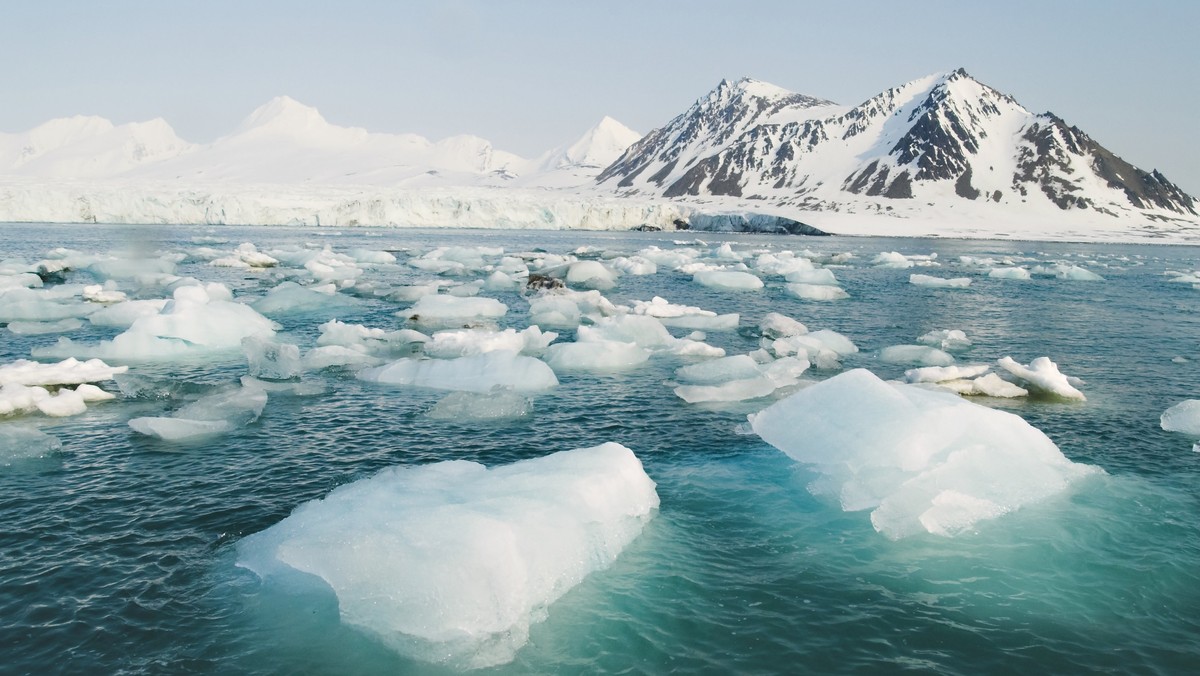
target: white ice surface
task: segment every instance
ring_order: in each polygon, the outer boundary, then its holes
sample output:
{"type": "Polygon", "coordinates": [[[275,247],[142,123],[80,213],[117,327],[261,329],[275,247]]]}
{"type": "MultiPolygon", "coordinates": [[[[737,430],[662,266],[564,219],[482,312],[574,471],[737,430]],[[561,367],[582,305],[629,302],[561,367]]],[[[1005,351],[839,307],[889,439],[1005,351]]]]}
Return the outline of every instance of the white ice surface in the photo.
{"type": "Polygon", "coordinates": [[[507,664],[528,640],[530,625],[544,618],[546,608],[591,573],[609,566],[641,531],[660,505],[654,485],[631,450],[612,442],[597,447],[568,451],[489,469],[474,462],[454,461],[388,468],[373,476],[341,487],[322,498],[301,505],[283,521],[238,543],[238,564],[255,572],[268,584],[294,582],[326,588],[336,596],[341,622],[369,634],[400,654],[461,669],[507,664]]]}
{"type": "Polygon", "coordinates": [[[871,525],[891,540],[926,532],[947,537],[971,531],[987,521],[1062,492],[1078,479],[1103,470],[1069,461],[1048,437],[1016,415],[972,404],[952,394],[932,391],[911,385],[884,382],[867,371],[858,368],[794,393],[750,418],[753,430],[769,443],[821,475],[809,487],[816,494],[833,496],[846,511],[871,510],[871,525]]]}

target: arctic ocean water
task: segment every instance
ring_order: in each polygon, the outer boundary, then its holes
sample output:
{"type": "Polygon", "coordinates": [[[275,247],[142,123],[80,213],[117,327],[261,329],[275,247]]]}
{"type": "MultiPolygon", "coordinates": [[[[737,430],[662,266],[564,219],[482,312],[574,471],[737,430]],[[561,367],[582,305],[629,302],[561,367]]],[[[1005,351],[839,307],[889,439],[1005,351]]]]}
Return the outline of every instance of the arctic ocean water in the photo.
{"type": "MultiPolygon", "coordinates": [[[[709,331],[707,341],[737,355],[759,347],[749,328],[771,310],[846,334],[863,349],[844,363],[898,378],[905,367],[880,362],[877,351],[939,328],[964,328],[975,343],[962,362],[1047,356],[1084,382],[1087,403],[984,400],[1015,413],[1050,435],[1068,458],[1105,469],[1050,500],[977,525],[955,538],[921,534],[893,542],[873,529],[866,512],[848,512],[806,490],[815,475],[750,433],[742,424],[771,400],[719,405],[686,405],[666,383],[682,360],[656,357],[638,369],[607,375],[561,374],[559,387],[534,399],[532,415],[510,421],[464,424],[425,416],[444,393],[362,382],[343,372],[324,372],[325,396],[272,398],[258,423],[197,444],[167,444],[132,433],[129,418],[162,414],[174,405],[167,400],[120,398],[72,418],[25,417],[0,424],[33,424],[63,441],[60,454],[0,466],[0,673],[444,673],[445,668],[408,660],[339,623],[335,601],[274,592],[236,563],[235,543],[282,520],[297,506],[387,467],[461,458],[496,465],[614,440],[633,449],[658,487],[660,512],[610,568],[594,573],[556,602],[504,673],[818,673],[924,671],[943,673],[1195,673],[1200,667],[1200,457],[1187,437],[1161,431],[1158,417],[1167,407],[1200,394],[1200,291],[1162,274],[1200,269],[1200,251],[1195,248],[938,240],[799,238],[671,233],[498,232],[220,227],[6,225],[0,228],[0,258],[41,259],[56,245],[92,252],[138,249],[148,254],[254,242],[261,248],[292,244],[421,252],[442,244],[568,253],[583,245],[629,253],[700,236],[709,248],[727,240],[738,251],[805,249],[856,254],[837,274],[851,298],[823,303],[795,299],[776,280],[757,292],[720,291],[673,272],[624,277],[606,295],[618,303],[654,297],[742,316],[742,331],[709,331]],[[973,273],[970,288],[938,290],[908,284],[910,272],[962,277],[953,262],[961,255],[1071,261],[1103,275],[1106,281],[1000,280],[973,273]],[[882,251],[938,255],[942,268],[907,270],[872,268],[870,258],[882,251]]],[[[246,374],[246,360],[238,352],[217,360],[134,365],[184,399],[246,374]]],[[[311,348],[320,323],[331,319],[399,329],[398,303],[357,298],[352,308],[279,317],[287,338],[311,348]]],[[[183,262],[177,273],[228,283],[240,300],[259,296],[280,281],[271,274],[183,262]]],[[[0,364],[23,358],[57,336],[16,336],[4,329],[0,338],[0,364]]],[[[518,293],[486,293],[510,306],[501,326],[526,327],[528,305],[518,293]]],[[[425,278],[417,271],[376,270],[365,279],[425,278]]],[[[77,341],[111,337],[117,331],[89,328],[69,334],[77,341]]]]}

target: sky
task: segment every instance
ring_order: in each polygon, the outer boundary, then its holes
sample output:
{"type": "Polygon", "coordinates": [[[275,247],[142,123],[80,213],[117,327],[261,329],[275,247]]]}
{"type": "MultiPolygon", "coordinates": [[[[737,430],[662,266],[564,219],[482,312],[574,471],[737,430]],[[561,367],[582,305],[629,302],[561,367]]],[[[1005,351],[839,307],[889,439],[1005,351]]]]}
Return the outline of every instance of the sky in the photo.
{"type": "Polygon", "coordinates": [[[121,123],[164,117],[185,140],[205,143],[232,131],[254,108],[283,93],[316,108],[332,123],[383,132],[412,132],[434,139],[467,132],[490,140],[496,147],[528,157],[574,140],[606,114],[643,133],[667,122],[725,78],[750,77],[851,106],[907,81],[960,67],[1036,112],[1052,111],[1134,165],[1158,169],[1192,195],[1200,195],[1200,40],[1195,39],[1200,3],[1188,1],[1054,1],[771,2],[760,0],[426,1],[342,0],[336,3],[301,0],[4,0],[0,48],[0,132],[22,132],[55,117],[90,113],[121,123]]]}

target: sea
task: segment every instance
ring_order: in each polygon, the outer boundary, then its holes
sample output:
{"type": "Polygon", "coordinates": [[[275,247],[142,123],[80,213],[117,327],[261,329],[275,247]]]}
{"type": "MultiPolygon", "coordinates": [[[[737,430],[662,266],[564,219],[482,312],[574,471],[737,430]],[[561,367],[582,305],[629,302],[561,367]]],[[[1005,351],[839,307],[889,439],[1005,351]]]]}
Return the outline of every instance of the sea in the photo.
{"type": "MultiPolygon", "coordinates": [[[[57,249],[180,259],[174,274],[225,283],[239,300],[255,300],[288,276],[286,271],[218,268],[193,252],[254,243],[261,251],[298,246],[392,251],[398,264],[365,268],[358,283],[407,284],[437,278],[404,262],[437,247],[480,247],[601,259],[653,247],[714,253],[722,245],[748,256],[788,251],[840,256],[833,271],[850,298],[821,302],[796,298],[777,277],[758,290],[713,289],[662,266],[655,275],[624,275],[604,295],[618,305],[654,298],[742,317],[737,330],[708,331],[704,340],[733,356],[759,349],[758,322],[771,311],[848,336],[861,350],[843,359],[843,369],[865,368],[886,379],[900,378],[908,366],[880,361],[879,351],[937,329],[962,329],[973,343],[959,363],[990,363],[1009,355],[1023,364],[1045,355],[1082,383],[1085,403],[1044,398],[978,399],[978,404],[1014,413],[1049,436],[1068,459],[1104,469],[1055,495],[948,536],[922,533],[894,540],[875,530],[867,511],[850,511],[811,488],[818,475],[749,432],[747,418],[788,393],[733,404],[688,404],[673,393],[674,370],[690,360],[661,354],[634,368],[608,373],[564,372],[556,389],[535,396],[525,416],[486,422],[432,418],[427,414],[446,392],[361,381],[342,368],[304,375],[326,387],[317,397],[272,397],[260,419],[224,435],[182,445],[138,435],[127,424],[133,417],[161,415],[248,372],[240,351],[181,361],[130,362],[145,390],[123,394],[112,381],[99,384],[119,396],[72,417],[18,416],[0,420],[0,426],[31,425],[61,440],[62,450],[32,458],[0,458],[0,674],[443,674],[457,667],[409,658],[339,619],[337,604],[273,590],[237,562],[239,540],[277,524],[299,506],[391,467],[469,459],[491,467],[612,441],[632,449],[657,487],[660,508],[613,564],[594,572],[547,607],[511,662],[477,671],[502,674],[1091,673],[1193,674],[1200,672],[1200,456],[1191,437],[1162,430],[1159,417],[1169,406],[1200,396],[1200,288],[1171,280],[1200,269],[1200,250],[1194,247],[939,239],[810,237],[682,232],[572,232],[263,227],[0,224],[0,259],[34,263],[57,249]],[[1098,273],[1103,281],[993,279],[979,260],[1028,267],[1065,263],[1098,273]],[[909,283],[911,273],[972,279],[967,288],[935,289],[909,283]],[[918,268],[877,267],[871,262],[884,251],[918,257],[918,268]]],[[[349,304],[278,316],[281,337],[308,350],[328,319],[393,330],[406,327],[405,303],[342,291],[349,304]]],[[[26,358],[59,335],[17,335],[0,328],[0,365],[26,358]]],[[[482,293],[508,305],[497,327],[528,327],[528,296],[514,290],[482,293]]],[[[121,330],[85,325],[68,336],[84,344],[110,338],[121,330]]],[[[165,297],[163,290],[122,280],[117,286],[134,298],[165,297]]],[[[66,272],[67,283],[100,281],[84,269],[66,272]]],[[[831,377],[839,371],[810,369],[804,385],[831,377]]]]}

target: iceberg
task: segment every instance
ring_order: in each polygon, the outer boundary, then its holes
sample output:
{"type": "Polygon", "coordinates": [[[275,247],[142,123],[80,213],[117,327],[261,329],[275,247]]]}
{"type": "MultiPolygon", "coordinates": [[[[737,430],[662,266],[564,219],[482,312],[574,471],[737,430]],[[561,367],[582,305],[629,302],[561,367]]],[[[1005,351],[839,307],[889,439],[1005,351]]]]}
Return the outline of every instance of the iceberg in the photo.
{"type": "Polygon", "coordinates": [[[866,370],[857,368],[802,390],[749,417],[752,428],[762,439],[822,475],[809,488],[815,494],[833,496],[845,511],[871,510],[870,520],[875,530],[894,540],[922,533],[951,536],[973,530],[981,522],[1007,514],[1064,491],[1081,478],[1104,472],[1097,467],[1071,462],[1046,435],[1016,415],[970,403],[955,395],[904,384],[885,382],[866,370]]]}
{"type": "Polygon", "coordinates": [[[911,274],[909,280],[910,284],[926,287],[935,288],[965,288],[969,286],[971,282],[971,278],[941,278],[928,275],[918,274],[911,274]]]}
{"type": "Polygon", "coordinates": [[[839,300],[849,298],[849,294],[840,287],[836,286],[801,283],[787,283],[784,288],[795,297],[806,300],[821,301],[826,301],[839,300]]]}
{"type": "Polygon", "coordinates": [[[486,393],[464,392],[453,392],[438,402],[427,414],[432,419],[470,422],[507,419],[523,417],[531,413],[532,405],[529,399],[517,393],[504,390],[498,390],[486,393]]]}
{"type": "Polygon", "coordinates": [[[944,367],[952,365],[955,361],[954,357],[939,349],[923,345],[897,345],[883,348],[880,353],[880,360],[888,363],[905,364],[918,364],[922,366],[944,367]]]}
{"type": "Polygon", "coordinates": [[[289,590],[298,584],[335,594],[341,623],[370,635],[400,654],[462,670],[506,664],[528,640],[530,625],[544,617],[546,608],[590,574],[610,566],[656,513],[659,502],[654,485],[631,450],[613,442],[594,447],[566,451],[490,469],[474,462],[456,461],[388,468],[373,476],[338,488],[323,498],[302,504],[286,519],[237,543],[238,565],[254,572],[267,585],[278,584],[289,590]]]}

